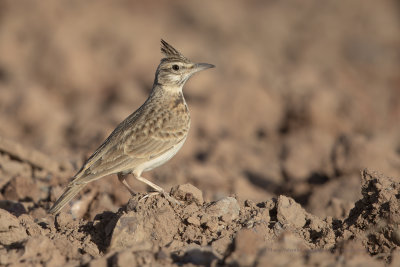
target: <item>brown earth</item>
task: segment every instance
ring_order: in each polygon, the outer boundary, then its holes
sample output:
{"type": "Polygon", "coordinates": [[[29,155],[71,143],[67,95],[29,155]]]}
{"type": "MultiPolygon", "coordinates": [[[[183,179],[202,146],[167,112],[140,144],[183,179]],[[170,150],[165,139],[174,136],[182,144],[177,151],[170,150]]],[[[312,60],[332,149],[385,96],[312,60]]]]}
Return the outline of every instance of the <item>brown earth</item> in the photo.
{"type": "Polygon", "coordinates": [[[400,190],[400,6],[397,1],[352,0],[348,1],[176,1],[172,2],[118,1],[25,1],[0,1],[0,265],[92,266],[201,265],[264,266],[268,265],[323,266],[395,265],[400,259],[400,190]],[[192,60],[215,64],[218,68],[200,74],[189,81],[184,91],[192,117],[191,132],[182,150],[169,163],[143,175],[171,192],[183,204],[172,205],[160,195],[140,200],[148,190],[141,182],[129,181],[139,193],[132,198],[114,177],[106,177],[90,185],[56,218],[45,213],[84,161],[119,123],[143,102],[151,89],[155,69],[161,57],[159,50],[159,38],[164,38],[192,60]]]}

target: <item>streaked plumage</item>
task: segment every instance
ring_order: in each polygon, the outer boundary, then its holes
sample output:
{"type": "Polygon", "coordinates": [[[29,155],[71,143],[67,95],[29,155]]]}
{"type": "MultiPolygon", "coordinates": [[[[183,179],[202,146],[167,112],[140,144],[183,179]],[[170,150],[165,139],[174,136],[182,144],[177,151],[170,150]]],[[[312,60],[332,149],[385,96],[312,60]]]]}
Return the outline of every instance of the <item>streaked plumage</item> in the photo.
{"type": "Polygon", "coordinates": [[[162,192],[162,188],[141,177],[141,173],[159,166],[173,157],[182,146],[186,139],[190,126],[190,115],[182,91],[183,84],[195,73],[202,70],[214,67],[213,65],[202,63],[197,64],[193,63],[165,41],[161,39],[161,50],[165,56],[161,61],[157,69],[151,94],[142,106],[122,122],[118,126],[105,141],[86,162],[67,187],[64,192],[48,212],[56,214],[88,183],[110,174],[118,174],[118,178],[128,189],[133,194],[132,190],[125,180],[127,174],[133,173],[134,177],[152,187],[157,191],[162,192]]]}

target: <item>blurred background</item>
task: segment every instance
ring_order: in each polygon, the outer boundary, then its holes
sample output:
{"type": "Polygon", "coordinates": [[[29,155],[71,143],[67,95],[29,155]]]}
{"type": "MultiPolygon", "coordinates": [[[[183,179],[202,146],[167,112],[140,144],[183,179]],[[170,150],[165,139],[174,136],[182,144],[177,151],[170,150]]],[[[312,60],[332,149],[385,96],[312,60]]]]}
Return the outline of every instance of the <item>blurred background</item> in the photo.
{"type": "MultiPolygon", "coordinates": [[[[2,0],[0,4],[0,136],[40,151],[57,161],[70,164],[67,174],[49,181],[52,201],[58,195],[71,176],[121,121],[140,106],[146,99],[151,89],[156,68],[161,58],[160,39],[165,39],[192,61],[216,64],[217,68],[195,76],[185,85],[184,92],[192,117],[191,132],[182,150],[170,162],[143,176],[167,189],[188,182],[202,190],[207,201],[234,194],[240,198],[262,201],[281,194],[292,197],[315,215],[343,218],[360,196],[360,170],[368,168],[380,171],[389,176],[400,176],[400,4],[396,1],[353,0],[349,1],[231,1],[66,1],[10,1],[2,0]]],[[[94,203],[91,207],[93,214],[106,210],[115,211],[129,199],[129,194],[114,177],[107,177],[88,186],[94,203]]],[[[149,190],[145,185],[131,178],[129,182],[139,191],[149,190]]],[[[7,195],[7,184],[2,187],[2,198],[20,199],[14,195],[7,195]]]]}

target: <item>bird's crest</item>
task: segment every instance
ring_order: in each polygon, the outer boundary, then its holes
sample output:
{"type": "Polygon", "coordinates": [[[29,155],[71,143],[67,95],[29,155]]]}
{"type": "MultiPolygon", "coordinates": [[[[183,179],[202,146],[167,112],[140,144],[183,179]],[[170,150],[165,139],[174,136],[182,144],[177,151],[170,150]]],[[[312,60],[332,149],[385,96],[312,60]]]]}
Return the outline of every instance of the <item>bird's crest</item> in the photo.
{"type": "Polygon", "coordinates": [[[166,60],[167,59],[178,59],[184,61],[190,61],[185,57],[178,51],[173,47],[165,41],[162,38],[161,40],[161,51],[164,55],[166,60]]]}

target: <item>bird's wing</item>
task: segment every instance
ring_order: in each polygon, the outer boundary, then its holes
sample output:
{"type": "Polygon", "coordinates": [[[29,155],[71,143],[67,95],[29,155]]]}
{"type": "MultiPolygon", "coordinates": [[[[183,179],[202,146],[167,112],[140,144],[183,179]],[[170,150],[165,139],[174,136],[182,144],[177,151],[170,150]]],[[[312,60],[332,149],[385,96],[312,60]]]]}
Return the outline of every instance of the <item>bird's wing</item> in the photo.
{"type": "Polygon", "coordinates": [[[187,135],[188,129],[163,129],[150,134],[146,137],[130,139],[124,146],[124,154],[128,155],[133,158],[149,160],[157,157],[167,152],[178,144],[185,139],[187,135]]]}
{"type": "Polygon", "coordinates": [[[77,184],[85,184],[104,176],[120,172],[131,170],[151,159],[159,156],[167,152],[186,138],[190,126],[186,124],[178,124],[173,121],[167,121],[162,127],[152,131],[147,131],[137,123],[138,127],[132,127],[128,129],[115,130],[87,161],[70,185],[77,184]]]}

